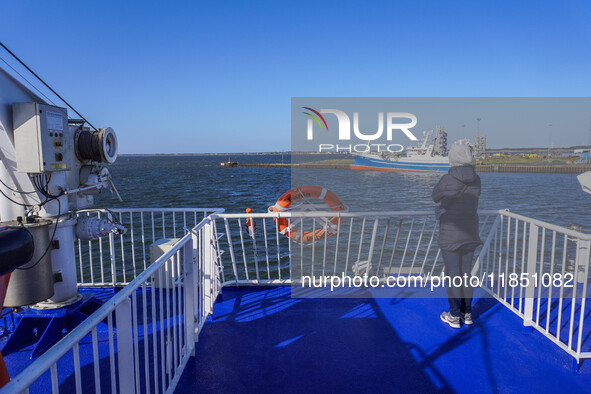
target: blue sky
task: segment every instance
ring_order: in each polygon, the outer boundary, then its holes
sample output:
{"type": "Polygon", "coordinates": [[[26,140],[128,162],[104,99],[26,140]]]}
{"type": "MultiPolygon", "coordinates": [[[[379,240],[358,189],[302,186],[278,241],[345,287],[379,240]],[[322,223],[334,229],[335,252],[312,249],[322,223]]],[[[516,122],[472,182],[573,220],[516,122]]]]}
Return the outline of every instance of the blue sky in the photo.
{"type": "MultiPolygon", "coordinates": [[[[286,2],[106,1],[0,1],[0,39],[69,100],[92,124],[115,128],[123,153],[159,153],[277,151],[290,149],[290,97],[411,96],[565,96],[591,96],[591,3],[587,1],[310,1],[286,2]]],[[[480,129],[487,131],[484,119],[480,129]]]]}

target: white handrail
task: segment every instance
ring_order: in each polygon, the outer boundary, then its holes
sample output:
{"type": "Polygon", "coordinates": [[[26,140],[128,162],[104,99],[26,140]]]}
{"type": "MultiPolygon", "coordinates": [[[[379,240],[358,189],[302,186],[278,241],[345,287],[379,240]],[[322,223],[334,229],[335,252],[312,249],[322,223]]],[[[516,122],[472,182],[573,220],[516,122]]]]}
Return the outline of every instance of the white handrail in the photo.
{"type": "Polygon", "coordinates": [[[498,211],[504,216],[509,217],[516,219],[545,228],[548,230],[557,231],[570,236],[575,237],[580,239],[591,240],[591,234],[581,232],[557,225],[546,222],[536,219],[531,218],[518,214],[512,212],[508,210],[502,210],[498,211]]]}
{"type": "Polygon", "coordinates": [[[78,284],[84,286],[122,286],[127,284],[150,264],[150,244],[164,238],[177,238],[185,233],[185,228],[192,228],[204,218],[215,213],[224,213],[224,208],[114,208],[112,209],[90,209],[78,211],[77,216],[95,216],[118,221],[127,228],[127,233],[116,235],[111,233],[106,237],[91,241],[85,241],[77,240],[75,250],[77,262],[78,284]]]}
{"type": "MultiPolygon", "coordinates": [[[[211,219],[261,218],[293,218],[306,217],[310,218],[339,216],[340,217],[358,217],[375,218],[413,216],[434,216],[434,212],[430,211],[374,211],[358,212],[336,211],[316,211],[302,212],[295,211],[291,212],[278,212],[256,213],[226,213],[212,214],[211,219]]],[[[479,215],[488,215],[499,214],[502,210],[478,210],[479,215]]]]}
{"type": "MultiPolygon", "coordinates": [[[[365,261],[367,271],[377,275],[385,274],[420,271],[434,276],[436,266],[441,269],[439,249],[435,246],[436,222],[432,211],[367,212],[331,212],[225,213],[218,209],[193,227],[182,226],[184,235],[165,253],[152,264],[144,268],[123,288],[94,313],[10,382],[4,389],[10,392],[24,391],[49,369],[57,380],[57,362],[70,350],[77,351],[80,341],[92,332],[94,338],[97,325],[109,318],[110,338],[112,342],[112,313],[125,317],[137,312],[136,291],[152,285],[152,300],[157,284],[161,295],[166,286],[167,310],[172,305],[173,317],[166,314],[165,325],[171,319],[181,321],[181,314],[193,314],[184,318],[185,340],[175,336],[181,328],[173,323],[165,329],[172,329],[175,366],[174,373],[165,381],[154,375],[154,384],[161,382],[165,391],[173,389],[194,347],[192,332],[198,335],[221,287],[232,285],[270,285],[298,283],[296,268],[308,269],[313,273],[336,273],[338,263],[345,259],[344,271],[358,269],[365,261]],[[289,225],[295,219],[301,219],[293,227],[301,232],[307,218],[315,230],[328,221],[316,219],[335,216],[344,220],[333,237],[320,237],[315,243],[305,246],[280,233],[272,219],[287,218],[289,225]],[[253,238],[245,234],[242,219],[257,219],[260,231],[253,238]],[[165,266],[172,266],[171,301],[168,305],[169,277],[162,278],[165,266]],[[182,251],[186,265],[178,264],[182,251]],[[180,300],[183,296],[185,309],[181,311],[180,300]],[[217,228],[215,220],[224,222],[217,228]],[[155,276],[160,275],[158,284],[155,276]]],[[[568,344],[561,340],[560,332],[552,334],[548,322],[543,326],[543,314],[551,315],[549,310],[541,311],[540,300],[547,296],[540,291],[527,290],[528,304],[506,291],[485,287],[494,297],[578,360],[591,354],[581,347],[581,330],[585,322],[584,309],[587,292],[590,259],[591,235],[582,233],[503,210],[483,210],[478,213],[486,219],[481,221],[481,237],[486,236],[486,240],[477,258],[474,272],[486,270],[497,275],[524,272],[526,259],[531,273],[565,272],[569,246],[574,252],[574,279],[583,283],[583,293],[567,294],[562,287],[548,296],[560,299],[559,309],[563,309],[563,300],[571,305],[570,315],[563,318],[560,311],[558,325],[567,325],[569,329],[568,344]],[[579,304],[583,306],[577,316],[574,309],[579,304]],[[574,329],[575,320],[579,328],[578,334],[574,329]],[[556,241],[559,235],[565,246],[556,241]],[[531,233],[536,235],[526,243],[531,233]],[[538,229],[541,233],[539,246],[538,229]]],[[[165,212],[187,212],[183,209],[124,208],[102,212],[107,214],[137,212],[150,215],[165,212]]],[[[129,327],[124,325],[116,346],[137,353],[137,344],[129,333],[129,327]]],[[[138,375],[136,358],[132,376],[119,376],[120,387],[137,387],[138,375]]],[[[145,232],[142,227],[140,237],[130,244],[131,248],[146,248],[145,232]]],[[[120,269],[126,261],[113,259],[114,241],[110,239],[111,263],[120,269]]],[[[162,338],[161,349],[155,347],[151,351],[164,353],[162,338]]],[[[162,325],[162,298],[160,297],[160,321],[162,325]]],[[[111,347],[109,357],[114,358],[114,351],[111,347]]],[[[195,212],[212,212],[205,208],[195,212]]]]}
{"type": "Polygon", "coordinates": [[[477,268],[481,274],[486,275],[490,283],[483,284],[483,288],[506,307],[515,313],[522,319],[524,326],[531,326],[579,361],[583,358],[591,358],[591,353],[582,348],[584,326],[591,323],[591,319],[585,315],[586,300],[590,295],[588,290],[590,265],[591,234],[587,234],[503,210],[499,214],[500,224],[493,228],[487,239],[487,250],[482,252],[479,257],[480,264],[477,268]]]}
{"type": "Polygon", "coordinates": [[[184,208],[108,208],[86,209],[80,210],[76,212],[97,212],[95,211],[106,212],[110,211],[113,212],[177,212],[194,212],[217,213],[221,213],[225,212],[225,208],[205,208],[188,207],[184,208]]]}
{"type": "MultiPolygon", "coordinates": [[[[117,308],[121,304],[128,301],[130,296],[139,288],[151,278],[174,256],[187,244],[191,242],[195,233],[212,221],[208,218],[205,218],[188,233],[175,244],[174,247],[165,253],[155,262],[135,278],[126,286],[103,304],[102,306],[55,345],[43,354],[22,372],[9,382],[2,390],[9,392],[21,392],[27,390],[30,385],[53,366],[62,357],[73,348],[100,323],[112,314],[117,308]]],[[[191,349],[194,347],[194,341],[189,341],[191,349]]]]}

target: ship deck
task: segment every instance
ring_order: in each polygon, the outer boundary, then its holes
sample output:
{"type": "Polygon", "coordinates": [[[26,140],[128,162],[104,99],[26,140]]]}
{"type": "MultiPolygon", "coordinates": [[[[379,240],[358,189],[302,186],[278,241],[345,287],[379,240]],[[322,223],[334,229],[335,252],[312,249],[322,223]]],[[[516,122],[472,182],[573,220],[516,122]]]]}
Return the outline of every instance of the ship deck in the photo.
{"type": "MultiPolygon", "coordinates": [[[[90,293],[105,304],[43,355],[30,359],[35,338],[30,338],[31,345],[5,355],[13,391],[46,392],[51,386],[54,392],[224,392],[379,391],[440,392],[587,391],[591,384],[591,361],[583,362],[575,369],[576,359],[591,357],[591,323],[591,309],[588,265],[586,252],[591,241],[588,236],[499,210],[491,220],[482,220],[487,240],[479,255],[479,269],[488,272],[516,272],[509,262],[527,256],[528,272],[578,272],[574,288],[547,289],[526,287],[524,294],[500,291],[499,282],[491,289],[478,288],[473,305],[474,325],[455,330],[441,322],[438,315],[448,307],[444,289],[406,288],[386,292],[373,288],[359,298],[322,298],[331,292],[326,288],[304,290],[290,276],[299,277],[296,269],[309,259],[317,263],[309,272],[328,272],[336,269],[336,257],[324,258],[327,248],[290,248],[287,239],[279,238],[268,214],[259,214],[263,231],[259,239],[260,257],[240,234],[241,214],[218,214],[199,223],[167,252],[142,271],[141,249],[132,247],[136,258],[126,276],[103,269],[124,256],[100,257],[99,264],[92,262],[97,280],[79,283],[80,293],[90,293]],[[537,237],[542,227],[541,245],[566,244],[564,250],[553,247],[542,254],[548,258],[559,254],[555,267],[536,264],[537,237]],[[508,233],[505,228],[524,228],[527,219],[529,231],[508,233]],[[216,221],[227,230],[223,240],[215,228],[216,221]],[[175,280],[175,269],[182,261],[182,275],[175,280]],[[523,326],[529,315],[536,328],[523,326]],[[568,255],[577,256],[572,267],[568,266],[568,255]],[[276,239],[276,248],[267,248],[268,241],[276,239]],[[111,276],[112,284],[97,281],[111,276]]],[[[357,238],[364,227],[373,228],[372,244],[383,246],[363,250],[361,236],[356,254],[363,253],[379,263],[373,272],[378,274],[382,251],[399,273],[411,271],[431,258],[432,266],[419,271],[439,276],[440,260],[423,239],[431,239],[426,218],[433,220],[431,213],[424,213],[423,225],[413,226],[419,213],[382,215],[395,221],[399,229],[393,234],[377,227],[392,222],[359,213],[342,227],[357,238]],[[405,248],[415,249],[415,253],[404,261],[405,252],[395,253],[398,238],[407,239],[405,248]],[[410,227],[401,219],[410,215],[410,227]],[[383,238],[374,240],[375,234],[385,234],[383,238]],[[352,225],[362,223],[360,232],[352,225]]],[[[2,326],[14,331],[8,314],[2,326]]],[[[6,336],[0,339],[0,348],[4,347],[6,336]]],[[[354,264],[342,270],[349,273],[354,264]]]]}
{"type": "MultiPolygon", "coordinates": [[[[176,388],[176,392],[316,392],[328,389],[341,392],[396,391],[419,392],[461,392],[564,391],[587,390],[591,385],[591,363],[582,363],[578,371],[573,368],[573,358],[536,331],[524,328],[521,319],[507,308],[478,289],[473,306],[475,325],[454,329],[440,322],[439,315],[448,306],[445,298],[292,298],[290,287],[280,286],[266,287],[225,287],[214,306],[213,314],[206,322],[195,348],[195,357],[191,357],[176,388]]],[[[80,346],[82,375],[89,378],[82,381],[83,391],[93,391],[91,341],[83,341],[80,346]]],[[[12,377],[31,363],[29,349],[8,355],[6,361],[12,377]]],[[[76,390],[73,376],[61,375],[59,385],[60,391],[68,392],[76,390]]],[[[31,392],[44,392],[50,383],[48,373],[31,388],[31,392]]],[[[107,299],[114,294],[112,289],[82,289],[93,292],[99,299],[107,299]]],[[[102,328],[99,332],[100,346],[107,346],[102,328]]],[[[105,376],[102,392],[109,392],[108,376],[105,376]]],[[[72,369],[67,360],[62,360],[63,371],[72,369]]],[[[99,362],[106,368],[109,361],[107,357],[99,362]]]]}
{"type": "Polygon", "coordinates": [[[474,325],[454,329],[440,322],[439,315],[447,306],[446,299],[292,299],[289,287],[269,288],[224,288],[222,298],[215,304],[213,317],[207,322],[195,350],[196,357],[190,359],[177,387],[177,392],[203,391],[208,392],[316,392],[328,389],[337,392],[379,391],[443,392],[586,391],[591,385],[591,362],[583,363],[577,373],[573,368],[573,359],[538,332],[525,329],[519,317],[493,299],[487,297],[475,298],[473,312],[476,320],[474,325]]]}

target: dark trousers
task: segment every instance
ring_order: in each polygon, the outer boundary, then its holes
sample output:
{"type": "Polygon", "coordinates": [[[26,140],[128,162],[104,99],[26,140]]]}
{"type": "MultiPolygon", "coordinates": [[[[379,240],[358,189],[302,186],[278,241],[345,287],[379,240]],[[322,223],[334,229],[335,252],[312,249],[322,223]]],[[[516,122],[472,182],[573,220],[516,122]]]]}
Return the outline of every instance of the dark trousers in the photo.
{"type": "MultiPolygon", "coordinates": [[[[474,254],[474,250],[464,250],[460,249],[456,251],[441,251],[443,257],[445,268],[445,275],[452,279],[452,285],[450,286],[446,279],[447,292],[451,315],[456,317],[466,313],[471,313],[471,308],[473,293],[473,289],[470,285],[469,280],[471,274],[472,262],[474,254]],[[453,278],[457,276],[462,277],[462,286],[453,286],[453,278]],[[466,274],[466,280],[463,278],[466,274]]],[[[458,278],[456,284],[460,282],[458,278]]]]}

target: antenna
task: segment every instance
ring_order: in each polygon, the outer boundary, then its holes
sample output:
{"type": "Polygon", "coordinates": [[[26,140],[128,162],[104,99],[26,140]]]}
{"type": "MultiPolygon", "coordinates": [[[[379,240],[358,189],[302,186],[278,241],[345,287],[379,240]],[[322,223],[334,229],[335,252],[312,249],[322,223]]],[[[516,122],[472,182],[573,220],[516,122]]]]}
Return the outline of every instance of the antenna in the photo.
{"type": "Polygon", "coordinates": [[[549,128],[549,140],[548,149],[547,160],[549,164],[551,161],[551,156],[550,147],[552,143],[551,141],[552,139],[552,128],[553,124],[548,124],[549,128]]]}
{"type": "Polygon", "coordinates": [[[591,150],[591,112],[590,114],[589,130],[588,139],[588,145],[591,150]]]}

